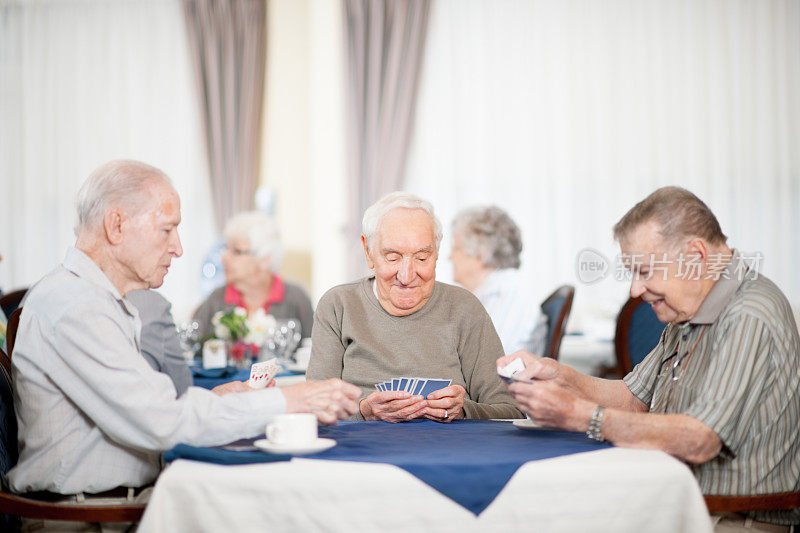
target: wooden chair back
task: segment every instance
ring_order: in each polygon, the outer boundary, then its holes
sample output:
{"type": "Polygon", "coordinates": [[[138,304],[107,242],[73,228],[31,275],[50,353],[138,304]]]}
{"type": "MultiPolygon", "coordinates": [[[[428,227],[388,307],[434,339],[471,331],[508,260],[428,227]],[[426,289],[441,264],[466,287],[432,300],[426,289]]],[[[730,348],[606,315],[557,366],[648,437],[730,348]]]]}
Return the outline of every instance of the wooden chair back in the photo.
{"type": "Polygon", "coordinates": [[[70,505],[46,501],[10,493],[7,475],[9,470],[16,464],[18,457],[17,426],[12,388],[11,358],[0,348],[0,414],[0,474],[2,482],[0,493],[0,513],[7,516],[0,516],[0,530],[13,530],[16,526],[12,517],[23,517],[47,520],[60,520],[94,522],[139,522],[144,511],[146,504],[94,505],[70,505]]]}
{"type": "Polygon", "coordinates": [[[541,305],[541,309],[547,318],[548,322],[548,330],[545,356],[550,357],[557,360],[559,355],[560,347],[566,328],[566,324],[569,317],[574,296],[575,288],[571,285],[563,285],[554,291],[541,305]]]}
{"type": "Polygon", "coordinates": [[[6,345],[8,352],[9,359],[13,354],[13,350],[15,343],[22,308],[17,308],[8,319],[6,335],[6,345]]]}
{"type": "Polygon", "coordinates": [[[800,492],[787,492],[762,495],[738,496],[707,495],[704,497],[706,505],[710,513],[786,510],[791,509],[800,508],[800,492]]]}
{"type": "Polygon", "coordinates": [[[5,316],[8,317],[18,308],[29,288],[24,288],[0,295],[0,309],[2,309],[5,316]]]}

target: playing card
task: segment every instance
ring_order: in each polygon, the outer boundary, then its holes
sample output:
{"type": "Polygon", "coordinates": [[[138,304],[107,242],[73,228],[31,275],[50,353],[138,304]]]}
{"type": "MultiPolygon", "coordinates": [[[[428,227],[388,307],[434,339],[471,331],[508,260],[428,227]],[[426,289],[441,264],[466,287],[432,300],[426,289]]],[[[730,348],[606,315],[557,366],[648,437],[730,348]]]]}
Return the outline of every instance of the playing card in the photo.
{"type": "Polygon", "coordinates": [[[400,379],[398,378],[393,378],[391,381],[391,389],[392,391],[396,391],[399,390],[400,379]]]}
{"type": "Polygon", "coordinates": [[[427,383],[428,380],[423,378],[416,378],[415,383],[411,391],[410,392],[414,395],[418,395],[427,383]]]}
{"type": "Polygon", "coordinates": [[[399,385],[397,390],[403,391],[407,391],[410,379],[411,378],[400,378],[400,380],[399,385]]]}
{"type": "Polygon", "coordinates": [[[517,378],[513,379],[515,375],[524,370],[525,366],[521,358],[517,357],[507,365],[503,367],[498,368],[497,371],[498,375],[507,382],[514,381],[529,381],[527,380],[522,380],[517,378]]]}
{"type": "Polygon", "coordinates": [[[278,372],[280,368],[275,358],[266,361],[254,363],[251,367],[249,379],[248,383],[251,388],[256,389],[261,389],[265,388],[278,372]]]}
{"type": "Polygon", "coordinates": [[[419,393],[421,395],[425,398],[431,393],[437,390],[441,389],[450,385],[453,380],[428,379],[425,385],[421,389],[419,393]]]}

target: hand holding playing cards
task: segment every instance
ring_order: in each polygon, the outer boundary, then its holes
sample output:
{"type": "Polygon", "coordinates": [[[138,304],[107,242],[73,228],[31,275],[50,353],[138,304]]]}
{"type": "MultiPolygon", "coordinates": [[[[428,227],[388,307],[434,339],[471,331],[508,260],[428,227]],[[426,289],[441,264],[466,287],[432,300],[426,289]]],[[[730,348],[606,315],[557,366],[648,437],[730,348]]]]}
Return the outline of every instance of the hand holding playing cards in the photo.
{"type": "Polygon", "coordinates": [[[281,388],[287,402],[287,413],[300,413],[305,412],[314,414],[322,424],[334,424],[358,412],[358,399],[361,395],[361,389],[338,378],[332,378],[324,381],[312,381],[281,388]]]}
{"type": "Polygon", "coordinates": [[[533,420],[545,426],[582,431],[582,415],[576,418],[576,413],[581,413],[578,404],[586,404],[586,400],[581,398],[579,391],[575,390],[568,376],[570,369],[549,358],[538,357],[522,351],[497,359],[498,374],[506,381],[508,390],[522,411],[529,415],[533,420]]]}
{"type": "MultiPolygon", "coordinates": [[[[252,392],[254,389],[251,381],[233,381],[221,384],[213,388],[211,391],[221,396],[229,393],[252,392]]],[[[260,388],[268,388],[276,386],[276,383],[274,379],[270,378],[268,382],[260,388]]]]}
{"type": "Polygon", "coordinates": [[[552,358],[540,357],[521,350],[514,353],[497,359],[496,363],[498,370],[507,367],[513,367],[519,364],[515,361],[518,359],[524,364],[524,368],[518,370],[513,373],[515,377],[530,380],[550,380],[559,378],[562,366],[552,358]]]}
{"type": "Polygon", "coordinates": [[[464,418],[464,399],[467,391],[460,385],[450,385],[429,394],[427,398],[428,409],[425,414],[425,417],[438,422],[449,422],[455,419],[464,418]]]}
{"type": "Polygon", "coordinates": [[[379,420],[394,423],[408,421],[423,416],[428,404],[421,395],[413,395],[409,391],[395,390],[375,391],[361,401],[360,410],[365,420],[372,421],[379,420]]]}
{"type": "Polygon", "coordinates": [[[249,385],[247,381],[232,381],[230,382],[224,383],[217,386],[212,389],[215,394],[222,396],[231,393],[248,392],[253,390],[249,385]]]}

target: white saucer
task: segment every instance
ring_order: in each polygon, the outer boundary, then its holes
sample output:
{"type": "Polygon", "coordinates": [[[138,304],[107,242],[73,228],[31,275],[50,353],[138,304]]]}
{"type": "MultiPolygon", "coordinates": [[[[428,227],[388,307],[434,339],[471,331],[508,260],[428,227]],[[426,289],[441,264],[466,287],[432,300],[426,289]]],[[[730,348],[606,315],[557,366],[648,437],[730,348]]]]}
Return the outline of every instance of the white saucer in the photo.
{"type": "Polygon", "coordinates": [[[520,429],[534,431],[560,431],[556,428],[553,428],[541,425],[529,418],[523,419],[514,419],[512,424],[516,427],[520,429]]]}
{"type": "Polygon", "coordinates": [[[273,443],[265,439],[256,440],[253,444],[261,450],[268,453],[279,454],[304,455],[318,453],[333,447],[338,443],[334,439],[326,438],[318,438],[310,443],[301,445],[291,444],[283,444],[273,443]]]}

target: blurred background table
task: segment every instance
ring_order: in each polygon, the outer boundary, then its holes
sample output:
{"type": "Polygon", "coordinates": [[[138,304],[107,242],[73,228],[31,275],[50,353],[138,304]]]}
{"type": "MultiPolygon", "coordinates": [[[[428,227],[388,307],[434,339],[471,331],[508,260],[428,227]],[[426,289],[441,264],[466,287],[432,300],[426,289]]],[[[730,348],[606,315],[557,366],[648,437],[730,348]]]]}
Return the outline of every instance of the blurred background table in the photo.
{"type": "Polygon", "coordinates": [[[559,362],[572,367],[582,373],[589,375],[598,376],[603,368],[615,365],[614,343],[613,339],[601,339],[584,335],[574,334],[569,334],[564,336],[560,347],[559,362]]]}
{"type": "MultiPolygon", "coordinates": [[[[231,373],[227,373],[218,377],[193,376],[193,385],[208,389],[212,389],[218,385],[232,381],[243,381],[249,379],[249,369],[241,369],[231,373]]],[[[287,386],[305,381],[305,373],[297,373],[284,370],[276,376],[275,380],[277,386],[287,386]]]]}

